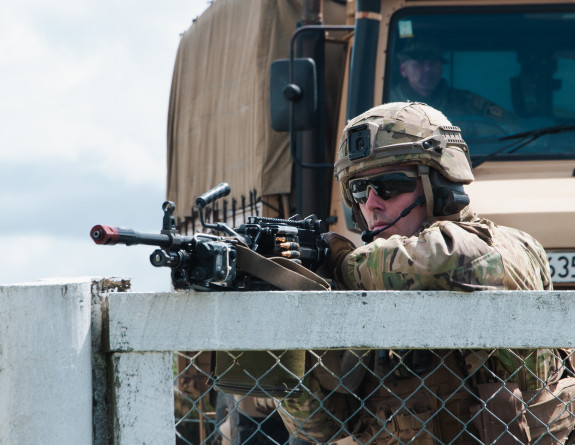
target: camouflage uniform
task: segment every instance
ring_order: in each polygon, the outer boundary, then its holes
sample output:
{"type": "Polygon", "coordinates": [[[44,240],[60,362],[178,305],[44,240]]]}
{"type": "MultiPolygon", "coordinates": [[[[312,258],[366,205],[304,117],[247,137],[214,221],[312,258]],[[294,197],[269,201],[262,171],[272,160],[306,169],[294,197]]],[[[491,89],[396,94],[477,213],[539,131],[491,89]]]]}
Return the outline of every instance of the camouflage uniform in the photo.
{"type": "MultiPolygon", "coordinates": [[[[517,384],[522,392],[543,387],[541,383],[554,384],[560,375],[561,365],[548,350],[503,350],[493,351],[433,351],[427,361],[433,370],[421,376],[397,375],[399,370],[379,372],[373,356],[369,365],[374,372],[367,372],[356,393],[365,406],[358,415],[353,416],[359,407],[356,397],[327,390],[314,373],[306,383],[315,397],[306,394],[299,400],[289,400],[281,405],[290,415],[283,415],[291,432],[304,431],[316,440],[327,441],[352,433],[361,444],[375,437],[378,444],[391,444],[416,438],[413,443],[422,444],[435,443],[434,436],[446,443],[473,444],[480,435],[477,426],[471,419],[473,408],[480,402],[472,393],[474,385],[495,382],[491,371],[501,379],[517,384]],[[401,409],[401,401],[406,399],[406,408],[401,409]],[[392,422],[385,421],[395,411],[392,422]],[[462,380],[469,376],[469,382],[463,385],[462,380]],[[520,367],[519,357],[527,366],[520,367]],[[319,401],[325,398],[323,409],[319,401]],[[488,367],[478,367],[485,362],[488,367]],[[457,422],[450,413],[457,415],[457,422]],[[469,422],[465,428],[461,422],[469,422]],[[442,401],[447,402],[441,410],[442,401]]],[[[341,265],[341,288],[368,290],[454,290],[458,291],[552,289],[546,255],[540,244],[525,232],[499,226],[488,220],[476,218],[467,208],[461,221],[439,221],[411,237],[392,236],[388,239],[378,239],[349,253],[341,265]]],[[[405,362],[405,351],[391,351],[398,361],[405,362]]]]}
{"type": "MultiPolygon", "coordinates": [[[[373,351],[365,355],[355,369],[369,369],[353,386],[330,381],[330,375],[317,368],[306,377],[304,383],[309,391],[299,398],[283,400],[279,411],[290,432],[304,439],[325,442],[351,435],[361,443],[393,444],[407,442],[419,444],[446,443],[462,444],[483,442],[512,443],[515,437],[528,444],[531,428],[535,439],[545,433],[550,413],[559,408],[562,423],[538,443],[557,443],[556,438],[564,441],[573,426],[575,379],[559,380],[564,370],[562,362],[548,350],[414,350],[410,351],[373,351]],[[521,403],[522,392],[531,407],[540,405],[542,394],[560,394],[567,406],[556,404],[544,413],[535,411],[527,416],[521,403]],[[494,420],[479,400],[489,400],[488,405],[497,416],[494,420]],[[503,419],[508,426],[496,427],[503,419]]],[[[386,239],[379,239],[349,251],[333,275],[341,288],[367,290],[548,290],[552,288],[547,257],[541,245],[529,234],[477,217],[467,205],[458,214],[431,218],[419,232],[411,236],[394,235],[386,239]]],[[[367,122],[376,123],[371,128],[371,140],[383,155],[375,149],[350,161],[345,136],[341,145],[336,171],[344,200],[349,205],[357,207],[347,189],[348,180],[377,165],[424,164],[438,170],[451,181],[465,184],[473,179],[469,166],[467,148],[444,117],[436,115],[429,106],[403,103],[378,107],[351,121],[345,130],[367,122]],[[439,151],[412,144],[435,137],[447,142],[439,151]],[[403,121],[388,120],[391,111],[394,117],[403,121]],[[444,127],[438,135],[437,125],[444,127]]],[[[355,217],[360,228],[365,229],[366,224],[355,207],[355,217]]],[[[434,198],[427,193],[428,215],[438,210],[428,202],[434,198]]],[[[332,370],[333,374],[346,373],[342,370],[332,370]]]]}
{"type": "Polygon", "coordinates": [[[417,235],[406,237],[395,235],[387,239],[378,239],[351,252],[343,261],[341,275],[344,287],[348,289],[377,290],[458,290],[463,291],[486,290],[515,290],[552,289],[547,257],[542,246],[528,234],[515,229],[499,226],[488,220],[475,217],[468,207],[462,213],[460,221],[437,221],[417,235]]]}
{"type": "MultiPolygon", "coordinates": [[[[493,122],[495,124],[500,124],[514,128],[518,126],[519,120],[516,116],[501,107],[494,102],[470,91],[459,89],[449,87],[444,79],[441,80],[432,94],[428,97],[421,96],[417,93],[409,86],[408,82],[404,79],[391,90],[390,97],[392,101],[408,101],[416,102],[423,101],[435,108],[440,110],[453,121],[457,121],[458,116],[475,116],[482,117],[493,122]]],[[[464,127],[465,132],[475,129],[464,127]]],[[[485,130],[485,125],[480,128],[485,130]]]]}

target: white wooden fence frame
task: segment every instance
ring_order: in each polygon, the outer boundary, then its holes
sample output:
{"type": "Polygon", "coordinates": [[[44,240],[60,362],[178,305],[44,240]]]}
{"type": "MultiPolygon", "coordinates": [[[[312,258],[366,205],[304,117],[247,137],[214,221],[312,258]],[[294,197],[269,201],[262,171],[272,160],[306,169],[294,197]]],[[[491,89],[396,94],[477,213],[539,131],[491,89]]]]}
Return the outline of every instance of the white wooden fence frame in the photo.
{"type": "Polygon", "coordinates": [[[362,348],[502,348],[575,347],[575,291],[521,292],[361,292],[143,293],[109,292],[123,285],[106,279],[79,278],[0,286],[0,445],[20,443],[97,444],[175,444],[173,350],[236,350],[362,348]]]}

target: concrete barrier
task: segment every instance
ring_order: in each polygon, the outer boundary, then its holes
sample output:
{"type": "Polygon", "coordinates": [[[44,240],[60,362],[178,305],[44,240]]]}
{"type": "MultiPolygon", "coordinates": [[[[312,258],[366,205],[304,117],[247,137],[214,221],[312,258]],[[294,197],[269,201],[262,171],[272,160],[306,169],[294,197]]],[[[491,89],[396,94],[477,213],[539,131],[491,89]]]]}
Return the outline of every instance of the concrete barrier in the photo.
{"type": "Polygon", "coordinates": [[[134,293],[124,292],[130,285],[116,279],[75,278],[0,286],[0,445],[27,444],[114,444],[118,445],[175,443],[172,350],[231,350],[366,348],[499,348],[574,347],[575,291],[529,292],[307,292],[134,293]]]}
{"type": "Polygon", "coordinates": [[[66,444],[75,445],[92,443],[92,377],[91,354],[91,279],[65,279],[26,284],[0,286],[0,445],[29,444],[66,444]]]}

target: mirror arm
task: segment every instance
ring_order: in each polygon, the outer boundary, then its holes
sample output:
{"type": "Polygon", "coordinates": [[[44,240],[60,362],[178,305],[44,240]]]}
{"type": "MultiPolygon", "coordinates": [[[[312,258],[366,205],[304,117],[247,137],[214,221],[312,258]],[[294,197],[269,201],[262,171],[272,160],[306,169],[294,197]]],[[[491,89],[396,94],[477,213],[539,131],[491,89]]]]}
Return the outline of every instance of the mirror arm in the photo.
{"type": "Polygon", "coordinates": [[[294,122],[295,118],[293,109],[294,105],[294,101],[301,97],[301,89],[295,84],[294,63],[294,44],[296,39],[302,32],[309,31],[351,31],[355,30],[355,26],[343,25],[307,25],[299,28],[295,31],[290,40],[290,55],[289,59],[290,73],[290,82],[283,90],[284,97],[289,101],[289,125],[290,153],[292,158],[297,165],[301,168],[333,168],[333,163],[304,163],[297,157],[296,152],[294,122]],[[300,96],[296,96],[298,92],[300,96]]]}

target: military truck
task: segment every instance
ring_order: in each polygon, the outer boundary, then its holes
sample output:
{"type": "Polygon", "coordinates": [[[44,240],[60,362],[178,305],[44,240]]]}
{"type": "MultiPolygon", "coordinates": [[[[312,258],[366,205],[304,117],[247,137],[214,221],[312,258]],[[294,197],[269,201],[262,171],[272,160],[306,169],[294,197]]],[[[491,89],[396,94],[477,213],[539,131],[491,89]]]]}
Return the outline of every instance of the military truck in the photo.
{"type": "MultiPolygon", "coordinates": [[[[215,203],[207,217],[237,227],[252,213],[283,218],[314,213],[328,223],[328,230],[339,232],[361,244],[360,237],[341,198],[332,173],[338,139],[347,120],[378,104],[396,100],[425,101],[443,111],[452,122],[462,128],[474,168],[475,181],[467,187],[474,211],[501,224],[523,229],[541,241],[549,255],[554,287],[575,289],[575,38],[575,1],[507,0],[215,0],[182,36],[175,63],[169,108],[167,197],[177,204],[176,215],[181,232],[201,230],[194,205],[196,197],[224,180],[231,185],[232,195],[215,203]],[[450,90],[457,106],[450,108],[437,97],[397,96],[407,79],[402,65],[410,51],[439,53],[442,88],[450,90]]],[[[197,384],[198,373],[190,372],[179,379],[182,391],[197,384]]],[[[184,369],[190,360],[182,360],[179,369],[184,369]]],[[[201,441],[208,433],[200,428],[201,441]]]]}
{"type": "MultiPolygon", "coordinates": [[[[254,0],[215,0],[183,35],[175,64],[169,110],[167,196],[176,203],[180,230],[197,230],[193,206],[196,196],[224,180],[232,186],[232,195],[215,206],[211,215],[237,225],[251,212],[283,217],[298,213],[304,216],[314,213],[329,223],[329,230],[340,232],[359,242],[359,236],[341,200],[332,169],[339,135],[347,120],[378,104],[398,100],[396,89],[406,80],[402,65],[408,46],[431,45],[440,53],[442,86],[456,93],[460,111],[443,110],[452,123],[461,127],[473,161],[475,181],[467,187],[474,211],[498,223],[526,230],[542,242],[549,255],[554,286],[575,289],[575,84],[575,1],[559,0],[553,2],[497,0],[284,0],[277,2],[254,0]]],[[[415,96],[402,99],[422,100],[415,96]]]]}

